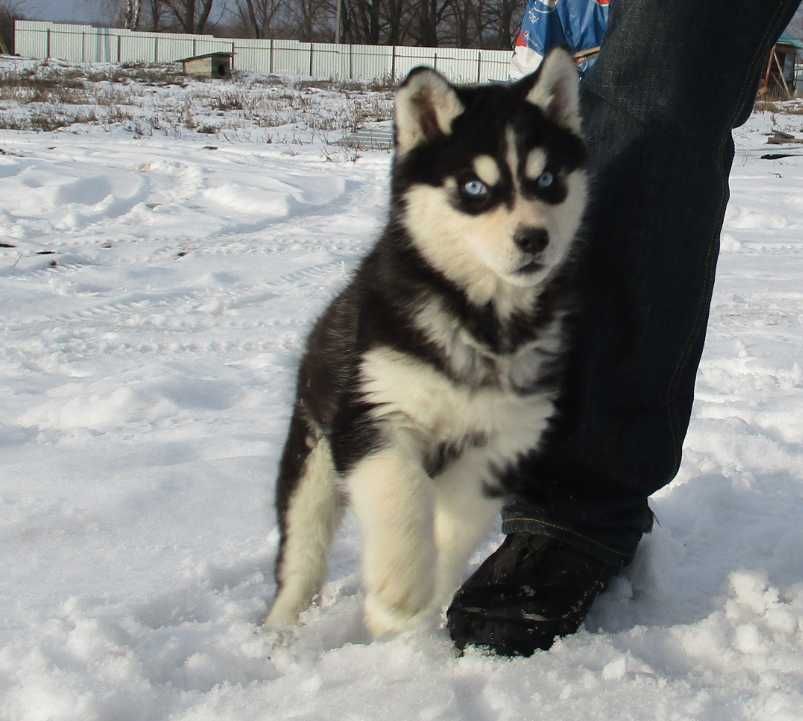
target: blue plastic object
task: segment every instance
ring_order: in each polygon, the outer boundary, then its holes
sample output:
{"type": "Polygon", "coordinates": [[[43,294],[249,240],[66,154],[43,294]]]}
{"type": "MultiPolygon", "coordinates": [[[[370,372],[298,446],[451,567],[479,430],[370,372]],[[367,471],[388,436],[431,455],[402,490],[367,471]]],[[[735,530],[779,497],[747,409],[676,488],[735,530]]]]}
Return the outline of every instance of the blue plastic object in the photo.
{"type": "MultiPolygon", "coordinates": [[[[549,50],[555,47],[563,47],[575,54],[599,47],[607,29],[609,10],[615,0],[528,0],[519,33],[516,39],[514,54],[511,65],[511,76],[516,78],[535,70],[549,50]]],[[[593,60],[593,56],[579,61],[580,71],[584,72],[593,60]]]]}

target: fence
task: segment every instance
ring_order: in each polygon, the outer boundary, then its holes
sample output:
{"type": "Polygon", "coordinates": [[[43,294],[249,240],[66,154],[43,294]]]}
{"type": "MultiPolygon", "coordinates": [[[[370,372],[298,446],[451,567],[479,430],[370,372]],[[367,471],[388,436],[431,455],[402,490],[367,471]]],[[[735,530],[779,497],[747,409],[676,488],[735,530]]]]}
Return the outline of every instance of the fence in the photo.
{"type": "Polygon", "coordinates": [[[134,32],[121,29],[32,21],[15,21],[15,51],[22,56],[37,58],[53,58],[82,63],[171,62],[195,55],[220,51],[233,53],[234,66],[237,70],[303,76],[324,80],[396,81],[417,65],[432,65],[454,82],[472,82],[507,79],[510,51],[393,46],[349,45],[329,43],[305,43],[289,40],[222,39],[210,35],[134,32]]]}

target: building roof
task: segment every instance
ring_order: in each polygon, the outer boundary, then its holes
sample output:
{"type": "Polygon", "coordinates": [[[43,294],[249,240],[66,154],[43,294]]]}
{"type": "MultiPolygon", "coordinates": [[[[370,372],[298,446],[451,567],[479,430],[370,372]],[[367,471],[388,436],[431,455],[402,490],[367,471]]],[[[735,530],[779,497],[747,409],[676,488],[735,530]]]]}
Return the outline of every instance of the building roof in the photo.
{"type": "Polygon", "coordinates": [[[224,51],[218,51],[189,57],[181,59],[179,62],[187,62],[195,60],[203,59],[207,58],[224,56],[229,59],[233,57],[233,53],[224,51]]]}
{"type": "Polygon", "coordinates": [[[799,50],[803,51],[803,41],[788,34],[782,34],[775,43],[781,45],[785,45],[793,47],[799,50]]]}

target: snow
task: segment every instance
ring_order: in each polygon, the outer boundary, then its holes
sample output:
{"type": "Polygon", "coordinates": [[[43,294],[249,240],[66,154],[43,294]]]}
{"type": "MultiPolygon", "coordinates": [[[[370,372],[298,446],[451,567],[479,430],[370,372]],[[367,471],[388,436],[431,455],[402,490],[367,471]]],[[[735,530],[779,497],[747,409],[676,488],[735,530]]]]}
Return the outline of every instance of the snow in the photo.
{"type": "MultiPolygon", "coordinates": [[[[801,721],[803,700],[803,156],[762,161],[763,152],[801,152],[763,144],[771,126],[801,134],[803,115],[757,114],[740,130],[707,345],[698,378],[694,416],[679,477],[652,500],[661,525],[643,542],[634,565],[597,601],[583,630],[529,659],[501,660],[475,650],[458,659],[443,628],[425,629],[386,641],[370,642],[359,618],[358,530],[350,518],[337,541],[328,584],[295,633],[267,634],[257,626],[274,591],[271,569],[279,538],[271,509],[273,475],[288,419],[296,363],[310,322],[343,283],[382,223],[387,196],[388,154],[342,151],[311,131],[314,102],[305,118],[271,128],[275,142],[266,143],[257,121],[218,116],[201,106],[196,85],[153,91],[179,108],[193,92],[192,114],[226,130],[140,133],[159,99],[132,108],[133,120],[71,124],[56,132],[0,131],[0,244],[0,280],[0,404],[0,719],[14,721],[321,719],[528,720],[801,721]]],[[[314,90],[323,118],[338,117],[342,93],[314,90]]],[[[473,558],[475,565],[500,541],[496,533],[473,558]]],[[[285,83],[264,92],[302,94],[298,86],[285,83]]],[[[0,105],[0,112],[32,113],[31,106],[0,105]]]]}

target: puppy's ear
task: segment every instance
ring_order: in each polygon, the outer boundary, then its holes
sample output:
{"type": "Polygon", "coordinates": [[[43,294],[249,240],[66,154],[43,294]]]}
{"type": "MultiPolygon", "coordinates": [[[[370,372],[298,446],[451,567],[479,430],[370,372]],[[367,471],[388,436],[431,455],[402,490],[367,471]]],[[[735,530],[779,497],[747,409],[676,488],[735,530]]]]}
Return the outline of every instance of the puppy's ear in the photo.
{"type": "Polygon", "coordinates": [[[436,138],[450,133],[453,120],[463,112],[464,108],[453,86],[440,74],[430,68],[420,67],[412,70],[396,93],[394,111],[397,153],[403,154],[424,143],[430,142],[436,138]]]}
{"type": "Polygon", "coordinates": [[[547,56],[537,71],[529,78],[525,78],[522,82],[532,84],[526,96],[526,101],[540,107],[548,117],[557,123],[579,134],[581,129],[581,122],[579,110],[579,76],[574,59],[566,50],[554,49],[547,56]]]}

